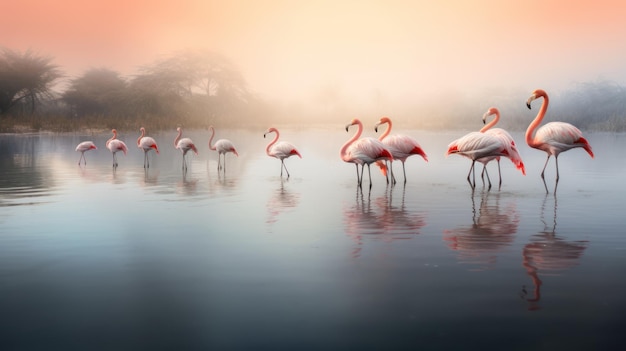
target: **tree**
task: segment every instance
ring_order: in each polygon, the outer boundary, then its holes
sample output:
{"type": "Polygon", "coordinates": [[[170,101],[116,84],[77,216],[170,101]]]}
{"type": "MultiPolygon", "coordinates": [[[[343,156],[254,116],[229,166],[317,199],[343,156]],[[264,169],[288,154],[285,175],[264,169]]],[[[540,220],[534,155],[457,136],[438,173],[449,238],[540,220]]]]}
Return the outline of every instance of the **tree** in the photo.
{"type": "Polygon", "coordinates": [[[80,77],[72,80],[70,86],[62,95],[62,100],[72,108],[75,114],[79,116],[92,115],[103,115],[120,114],[124,107],[123,102],[127,87],[127,83],[117,72],[104,68],[91,69],[86,72],[80,77]]]}
{"type": "Polygon", "coordinates": [[[23,53],[15,52],[8,49],[4,48],[0,50],[0,114],[6,114],[20,106],[25,109],[29,109],[30,113],[34,113],[37,103],[46,98],[52,98],[52,87],[57,79],[63,76],[57,66],[51,63],[52,58],[39,56],[29,50],[23,53]]]}
{"type": "Polygon", "coordinates": [[[134,78],[131,83],[131,92],[136,106],[146,109],[145,113],[161,115],[165,114],[198,119],[220,116],[229,113],[236,113],[239,107],[246,105],[251,98],[242,75],[229,60],[218,54],[211,52],[198,52],[186,51],[157,62],[152,65],[142,68],[141,73],[134,78]]]}

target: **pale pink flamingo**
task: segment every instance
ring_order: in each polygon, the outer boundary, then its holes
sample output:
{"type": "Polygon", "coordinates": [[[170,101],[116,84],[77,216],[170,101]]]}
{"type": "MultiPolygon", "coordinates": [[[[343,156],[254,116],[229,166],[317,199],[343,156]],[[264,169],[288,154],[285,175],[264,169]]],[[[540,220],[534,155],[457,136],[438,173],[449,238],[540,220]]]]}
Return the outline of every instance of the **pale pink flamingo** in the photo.
{"type": "MultiPolygon", "coordinates": [[[[387,124],[388,126],[384,133],[378,138],[393,155],[393,159],[401,161],[404,175],[404,182],[406,185],[406,179],[405,162],[407,158],[413,155],[420,155],[427,163],[428,161],[427,156],[417,141],[413,138],[409,136],[396,134],[389,136],[392,128],[392,120],[388,117],[382,117],[376,125],[374,130],[378,133],[378,125],[387,124]]],[[[392,162],[389,166],[392,181],[395,185],[396,181],[393,171],[392,162]]],[[[382,161],[378,161],[379,166],[382,161]]]]}
{"type": "Polygon", "coordinates": [[[525,135],[526,141],[529,146],[543,151],[547,153],[547,158],[541,174],[547,193],[548,189],[545,180],[544,173],[551,155],[555,155],[556,173],[555,192],[559,180],[558,157],[560,153],[570,149],[580,147],[584,148],[591,157],[594,157],[591,146],[583,136],[581,131],[576,127],[568,123],[562,122],[550,122],[537,129],[543,119],[548,108],[549,100],[547,93],[540,89],[534,91],[527,101],[526,105],[530,109],[533,100],[543,97],[543,102],[537,115],[528,128],[525,135]],[[537,128],[535,135],[532,135],[537,128]]]}
{"type": "MultiPolygon", "coordinates": [[[[501,128],[491,128],[496,125],[500,119],[500,113],[498,109],[494,107],[490,107],[482,117],[483,123],[486,124],[479,132],[493,135],[499,138],[507,148],[509,154],[509,158],[520,171],[525,175],[525,168],[512,136],[505,130],[501,128]],[[495,118],[491,122],[487,124],[486,123],[486,118],[495,114],[495,118]]],[[[487,164],[495,158],[497,162],[499,175],[499,185],[501,188],[502,178],[501,180],[500,160],[500,156],[491,156],[478,160],[478,161],[484,164],[483,173],[484,175],[487,164]]],[[[488,180],[490,184],[490,180],[487,173],[488,180]]]]}
{"type": "Polygon", "coordinates": [[[301,158],[302,158],[301,154],[298,151],[293,144],[285,141],[277,142],[280,136],[279,132],[276,128],[270,127],[264,134],[264,139],[268,133],[275,133],[274,139],[267,145],[266,150],[267,155],[281,160],[281,178],[283,173],[283,167],[287,174],[287,178],[291,177],[284,163],[284,159],[294,155],[296,155],[301,158]]]}
{"type": "Polygon", "coordinates": [[[126,156],[127,152],[127,148],[126,144],[122,141],[117,139],[117,131],[116,129],[112,129],[113,136],[106,142],[106,147],[111,151],[113,158],[113,168],[117,168],[118,164],[116,156],[117,151],[122,151],[126,156]]]}
{"type": "MultiPolygon", "coordinates": [[[[359,119],[355,118],[345,127],[347,133],[350,126],[357,124],[358,128],[354,136],[345,143],[340,150],[340,155],[343,161],[355,164],[357,171],[357,176],[358,186],[361,188],[364,169],[365,164],[368,166],[368,170],[370,185],[370,190],[372,186],[370,164],[377,161],[393,161],[393,156],[383,143],[374,138],[366,137],[359,139],[362,133],[363,129],[362,123],[359,119]],[[361,174],[359,178],[358,165],[361,165],[361,174]]],[[[386,166],[382,165],[381,168],[386,175],[386,166]]]]}
{"type": "Polygon", "coordinates": [[[186,158],[186,153],[191,149],[196,155],[198,154],[197,149],[193,142],[190,138],[181,138],[182,134],[182,130],[179,126],[177,129],[178,134],[174,141],[174,145],[176,149],[178,149],[182,152],[183,158],[182,168],[185,170],[187,169],[186,158]]]}
{"type": "Polygon", "coordinates": [[[145,127],[140,127],[141,134],[137,141],[137,146],[142,149],[143,149],[144,153],[144,168],[149,168],[149,164],[148,153],[153,148],[158,155],[159,153],[158,147],[155,140],[151,137],[145,136],[145,127]]]}
{"type": "Polygon", "coordinates": [[[79,159],[78,165],[80,165],[82,160],[83,161],[86,166],[86,159],[84,155],[85,152],[93,149],[96,150],[97,148],[95,144],[91,141],[86,141],[79,143],[74,151],[81,152],[81,156],[79,159]]]}
{"type": "Polygon", "coordinates": [[[220,139],[215,142],[215,144],[211,145],[213,139],[215,134],[215,130],[213,126],[208,127],[212,133],[208,143],[210,149],[218,152],[218,169],[219,171],[222,167],[220,160],[222,154],[224,155],[223,168],[225,173],[225,167],[226,153],[231,152],[237,156],[239,155],[235,148],[233,144],[230,140],[226,139],[220,139]]]}
{"type": "Polygon", "coordinates": [[[499,138],[492,135],[479,132],[471,132],[449,144],[446,156],[453,154],[458,154],[467,157],[473,161],[468,174],[467,179],[473,189],[475,187],[475,174],[473,174],[475,162],[483,158],[493,156],[509,156],[508,151],[499,138]],[[470,179],[470,175],[473,175],[473,184],[470,179]]]}

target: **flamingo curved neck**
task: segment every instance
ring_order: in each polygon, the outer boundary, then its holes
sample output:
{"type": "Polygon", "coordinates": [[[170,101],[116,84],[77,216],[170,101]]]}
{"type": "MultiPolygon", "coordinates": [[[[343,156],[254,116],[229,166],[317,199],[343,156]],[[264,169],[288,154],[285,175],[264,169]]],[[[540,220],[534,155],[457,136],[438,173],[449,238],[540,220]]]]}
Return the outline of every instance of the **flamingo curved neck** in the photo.
{"type": "Polygon", "coordinates": [[[175,148],[177,146],[182,134],[182,129],[179,129],[178,132],[178,134],[176,138],[175,139],[174,144],[175,148]]]}
{"type": "Polygon", "coordinates": [[[384,123],[387,123],[387,127],[385,131],[379,138],[380,142],[381,141],[390,134],[392,127],[392,123],[390,120],[384,123]]]}
{"type": "Polygon", "coordinates": [[[211,125],[210,129],[212,133],[208,143],[209,145],[210,150],[216,150],[216,149],[215,145],[212,145],[212,141],[214,137],[215,133],[215,131],[213,127],[211,125]]]}
{"type": "Polygon", "coordinates": [[[535,142],[533,134],[539,125],[542,121],[544,117],[548,107],[549,101],[547,94],[541,94],[540,97],[543,97],[543,101],[540,109],[536,117],[531,123],[527,129],[525,136],[526,141],[529,146],[535,147],[539,144],[535,142]]]}
{"type": "Polygon", "coordinates": [[[145,133],[145,132],[144,128],[141,128],[141,134],[138,139],[137,141],[137,145],[140,146],[141,139],[144,137],[145,133]]]}
{"type": "Polygon", "coordinates": [[[482,128],[481,128],[480,132],[483,133],[491,128],[497,124],[500,118],[500,114],[497,110],[494,114],[495,114],[495,118],[490,122],[487,124],[482,128]]]}
{"type": "Polygon", "coordinates": [[[275,136],[273,140],[267,145],[266,150],[266,154],[270,156],[270,150],[272,146],[276,143],[279,138],[279,134],[278,130],[275,130],[275,129],[271,131],[275,133],[275,136]]]}
{"type": "Polygon", "coordinates": [[[351,161],[347,155],[346,151],[350,145],[360,137],[362,133],[363,127],[362,123],[358,122],[357,124],[358,128],[357,131],[352,138],[347,141],[342,147],[340,150],[341,159],[347,162],[351,161]]]}
{"type": "Polygon", "coordinates": [[[117,137],[117,133],[115,132],[113,132],[113,136],[108,140],[107,141],[105,145],[108,147],[108,146],[112,140],[116,139],[117,137]]]}

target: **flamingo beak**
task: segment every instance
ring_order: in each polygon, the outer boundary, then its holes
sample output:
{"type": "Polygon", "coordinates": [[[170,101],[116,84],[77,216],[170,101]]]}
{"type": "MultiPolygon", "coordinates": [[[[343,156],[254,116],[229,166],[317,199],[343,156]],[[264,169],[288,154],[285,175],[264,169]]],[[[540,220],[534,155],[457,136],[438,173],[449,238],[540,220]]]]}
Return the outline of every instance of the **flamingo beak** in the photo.
{"type": "Polygon", "coordinates": [[[347,133],[349,130],[349,126],[350,128],[351,124],[348,124],[349,125],[346,125],[345,129],[347,133]]]}
{"type": "Polygon", "coordinates": [[[529,108],[527,109],[531,109],[531,103],[535,98],[536,100],[536,95],[534,94],[530,96],[526,103],[526,106],[529,108]]]}
{"type": "Polygon", "coordinates": [[[483,124],[486,124],[486,119],[488,115],[487,113],[485,114],[484,114],[482,118],[483,124]]]}

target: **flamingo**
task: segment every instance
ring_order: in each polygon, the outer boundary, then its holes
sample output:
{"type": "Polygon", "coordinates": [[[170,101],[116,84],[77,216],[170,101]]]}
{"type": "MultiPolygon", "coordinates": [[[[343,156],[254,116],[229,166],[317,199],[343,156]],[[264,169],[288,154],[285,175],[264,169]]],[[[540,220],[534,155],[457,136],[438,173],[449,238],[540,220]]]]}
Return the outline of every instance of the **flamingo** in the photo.
{"type": "Polygon", "coordinates": [[[563,122],[551,122],[544,125],[537,130],[534,136],[532,135],[543,119],[548,108],[549,100],[547,93],[543,90],[537,88],[528,99],[526,105],[531,110],[531,102],[536,99],[543,97],[543,102],[537,115],[533,121],[529,125],[525,135],[526,141],[529,146],[543,151],[547,153],[547,158],[542,171],[541,176],[548,194],[548,189],[545,180],[544,173],[549,160],[553,154],[555,158],[556,172],[555,192],[559,180],[558,157],[560,153],[573,148],[581,147],[586,150],[589,155],[594,158],[591,146],[583,136],[581,131],[576,127],[571,124],[563,122]]]}
{"type": "Polygon", "coordinates": [[[193,142],[190,138],[181,138],[182,130],[179,126],[177,129],[178,134],[174,141],[175,148],[181,150],[183,157],[183,162],[182,167],[185,171],[187,168],[187,166],[185,158],[186,154],[189,150],[193,150],[196,155],[198,154],[197,149],[193,142]]]}
{"type": "Polygon", "coordinates": [[[158,155],[159,153],[158,147],[155,140],[151,137],[145,136],[145,127],[140,127],[141,134],[137,141],[137,146],[144,150],[144,168],[149,168],[149,164],[148,153],[151,149],[155,150],[158,155]]]}
{"type": "MultiPolygon", "coordinates": [[[[370,164],[377,161],[393,161],[393,154],[386,148],[384,144],[375,138],[367,137],[359,139],[362,133],[363,129],[362,123],[359,119],[355,118],[345,127],[347,133],[350,126],[357,125],[358,129],[354,136],[345,143],[340,150],[340,155],[343,161],[355,164],[357,171],[357,176],[358,186],[362,187],[362,179],[365,165],[367,164],[370,183],[370,190],[372,186],[370,164]],[[358,165],[361,165],[361,174],[359,178],[358,165]]],[[[381,165],[384,174],[386,174],[386,166],[381,165]]]]}
{"type": "MultiPolygon", "coordinates": [[[[427,156],[417,141],[413,138],[409,136],[396,134],[388,136],[392,128],[392,120],[388,117],[382,117],[376,125],[374,130],[378,133],[378,125],[387,124],[388,126],[384,133],[378,138],[392,154],[394,160],[400,160],[403,166],[404,182],[406,185],[406,179],[405,162],[407,158],[413,155],[420,155],[427,163],[428,161],[427,156]]],[[[397,183],[393,172],[392,163],[389,167],[393,184],[397,183]]]]}
{"type": "Polygon", "coordinates": [[[235,148],[233,144],[230,140],[224,139],[218,139],[212,147],[211,143],[215,134],[214,126],[209,127],[212,133],[208,143],[210,149],[218,151],[218,170],[222,167],[220,161],[222,153],[224,156],[224,163],[223,167],[225,173],[225,167],[226,153],[230,152],[234,153],[238,158],[238,153],[235,148]]]}
{"type": "MultiPolygon", "coordinates": [[[[483,133],[487,133],[495,136],[499,138],[507,148],[509,155],[509,159],[515,164],[516,168],[521,170],[521,171],[525,176],[525,167],[520,156],[515,143],[511,135],[505,130],[501,128],[491,128],[496,125],[500,119],[500,113],[498,109],[494,107],[490,107],[482,117],[483,123],[486,124],[479,132],[483,133]],[[491,122],[487,124],[486,123],[486,118],[492,115],[496,116],[491,122]]],[[[499,185],[501,188],[502,178],[501,180],[500,160],[499,156],[492,156],[477,160],[484,164],[483,175],[485,172],[487,163],[488,163],[494,159],[496,159],[498,165],[499,179],[499,185]]],[[[488,179],[490,183],[489,176],[488,179]]]]}
{"type": "Polygon", "coordinates": [[[113,168],[117,168],[118,164],[116,156],[117,151],[122,151],[126,156],[127,152],[127,148],[126,144],[122,141],[117,139],[117,131],[116,129],[112,129],[113,136],[106,142],[106,147],[111,151],[113,158],[113,168]]]}
{"type": "Polygon", "coordinates": [[[96,150],[97,148],[95,144],[91,141],[86,141],[79,143],[74,151],[81,152],[81,156],[79,159],[78,165],[80,165],[82,160],[84,160],[84,164],[86,165],[86,159],[84,155],[85,152],[93,149],[96,150]]]}
{"type": "Polygon", "coordinates": [[[450,143],[447,150],[446,155],[457,154],[464,156],[472,160],[472,164],[468,174],[467,179],[473,189],[475,186],[475,173],[473,177],[474,182],[470,181],[470,175],[473,174],[475,162],[486,157],[505,156],[509,156],[507,148],[501,141],[499,138],[492,135],[479,132],[470,132],[464,136],[450,143]]]}
{"type": "Polygon", "coordinates": [[[279,131],[275,128],[271,127],[264,134],[264,139],[268,133],[275,133],[274,139],[267,145],[266,150],[267,155],[281,160],[281,178],[283,173],[282,172],[284,167],[287,174],[287,178],[291,177],[284,163],[284,159],[296,155],[301,158],[303,157],[301,155],[294,145],[290,143],[285,141],[277,142],[280,135],[279,131]]]}

